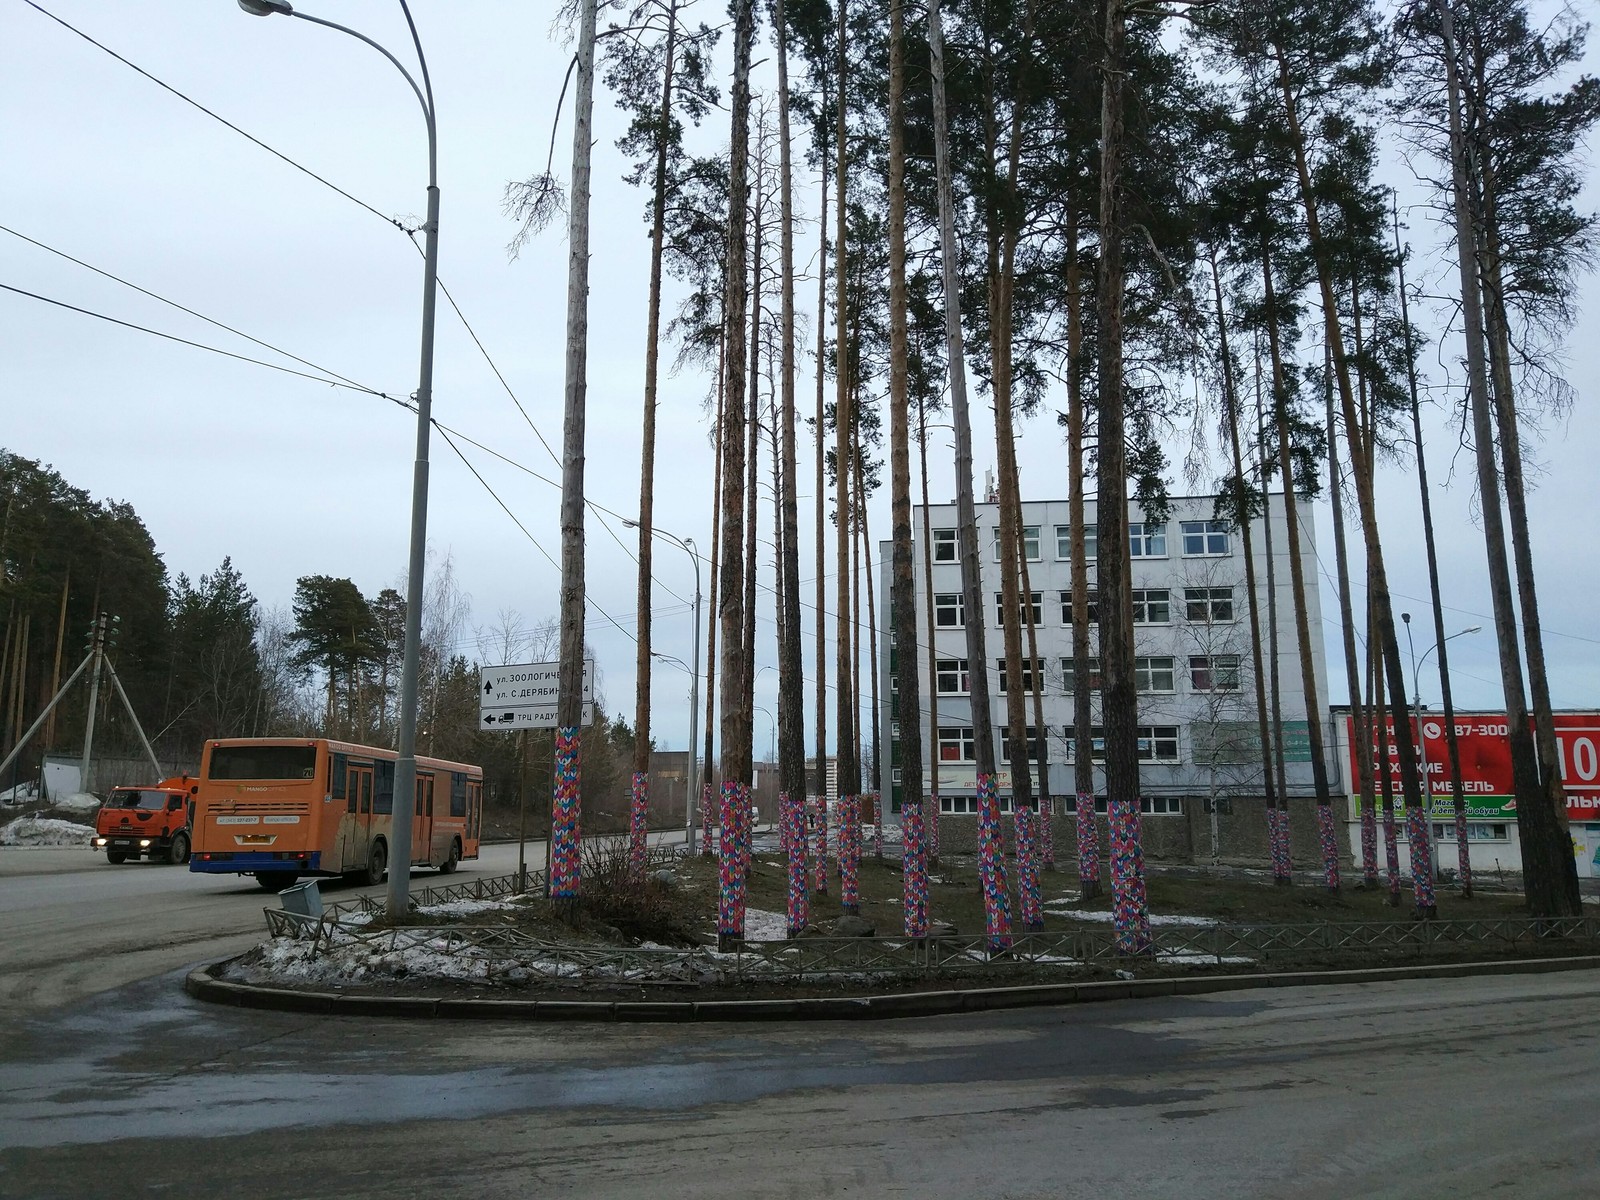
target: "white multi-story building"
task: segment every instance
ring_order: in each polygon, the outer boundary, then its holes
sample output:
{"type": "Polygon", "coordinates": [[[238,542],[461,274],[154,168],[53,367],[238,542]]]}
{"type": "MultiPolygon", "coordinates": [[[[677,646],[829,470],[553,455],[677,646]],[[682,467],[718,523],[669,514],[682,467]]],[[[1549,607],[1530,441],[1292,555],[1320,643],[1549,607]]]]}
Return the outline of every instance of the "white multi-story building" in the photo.
{"type": "MultiPolygon", "coordinates": [[[[1245,567],[1240,530],[1216,518],[1215,497],[1173,497],[1167,520],[1148,522],[1134,504],[1129,510],[1141,791],[1151,815],[1179,815],[1214,797],[1260,797],[1263,789],[1245,567]]],[[[962,595],[955,503],[933,506],[927,516],[932,554],[933,655],[926,648],[929,597],[924,577],[923,509],[913,514],[919,645],[913,649],[914,664],[882,634],[879,651],[887,688],[881,722],[897,810],[899,774],[895,674],[913,664],[920,679],[925,794],[932,791],[935,764],[942,813],[975,813],[976,754],[968,682],[974,668],[987,670],[1002,807],[1010,807],[997,504],[977,505],[983,612],[966,613],[962,595]],[[986,663],[968,662],[965,621],[985,622],[986,663]]],[[[1025,623],[1023,685],[1042,676],[1043,730],[1036,727],[1030,690],[1027,725],[1029,741],[1044,736],[1051,795],[1073,794],[1073,705],[1076,686],[1094,688],[1095,726],[1099,725],[1098,681],[1073,678],[1069,511],[1065,500],[1022,504],[1027,565],[1026,603],[1036,624],[1037,656],[1028,656],[1025,623]]],[[[1317,694],[1309,704],[1302,685],[1283,498],[1270,496],[1270,517],[1253,519],[1248,530],[1255,559],[1264,662],[1268,663],[1268,521],[1276,598],[1277,682],[1289,794],[1299,798],[1313,791],[1307,717],[1324,711],[1327,693],[1312,506],[1304,500],[1297,505],[1303,567],[1311,585],[1306,598],[1317,694]]],[[[1086,512],[1092,623],[1094,619],[1095,506],[1089,503],[1086,512]]],[[[881,595],[889,595],[891,547],[880,546],[881,595]]],[[[1103,771],[1096,769],[1096,791],[1103,789],[1103,771]]],[[[1091,624],[1091,654],[1098,650],[1091,624]]]]}

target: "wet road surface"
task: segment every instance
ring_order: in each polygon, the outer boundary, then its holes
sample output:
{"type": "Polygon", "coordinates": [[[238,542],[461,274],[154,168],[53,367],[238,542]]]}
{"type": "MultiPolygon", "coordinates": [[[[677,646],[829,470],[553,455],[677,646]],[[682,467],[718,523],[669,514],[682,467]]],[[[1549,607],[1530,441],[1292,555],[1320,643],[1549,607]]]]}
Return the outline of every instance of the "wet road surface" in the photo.
{"type": "Polygon", "coordinates": [[[221,1009],[188,999],[175,971],[7,1023],[0,1035],[0,1197],[63,1197],[686,1197],[1469,1196],[1507,1190],[1520,1197],[1600,1195],[1600,1152],[1587,1116],[1600,1096],[1599,972],[1304,989],[893,1022],[633,1027],[325,1018],[221,1009]]]}

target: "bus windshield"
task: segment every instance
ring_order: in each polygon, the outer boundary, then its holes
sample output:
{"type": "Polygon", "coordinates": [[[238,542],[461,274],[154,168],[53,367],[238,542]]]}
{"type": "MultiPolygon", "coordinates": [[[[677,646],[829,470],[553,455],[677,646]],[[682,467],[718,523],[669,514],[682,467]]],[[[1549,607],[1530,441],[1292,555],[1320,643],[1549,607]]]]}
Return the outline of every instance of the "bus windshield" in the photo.
{"type": "Polygon", "coordinates": [[[104,802],[106,807],[136,809],[161,810],[167,806],[168,793],[160,791],[128,789],[115,789],[104,802]]]}
{"type": "Polygon", "coordinates": [[[242,746],[215,746],[211,753],[209,778],[213,780],[308,780],[315,777],[317,752],[315,745],[246,745],[242,746]]]}

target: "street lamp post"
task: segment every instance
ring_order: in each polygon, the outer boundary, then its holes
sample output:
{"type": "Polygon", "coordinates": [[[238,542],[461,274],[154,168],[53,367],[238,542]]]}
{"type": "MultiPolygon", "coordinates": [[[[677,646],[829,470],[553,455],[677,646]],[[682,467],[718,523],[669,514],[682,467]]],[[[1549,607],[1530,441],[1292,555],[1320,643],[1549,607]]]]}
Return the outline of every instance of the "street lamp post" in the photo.
{"type": "MultiPolygon", "coordinates": [[[[689,753],[690,759],[689,792],[686,798],[685,839],[689,855],[693,854],[693,815],[695,799],[699,795],[698,726],[698,684],[702,594],[700,566],[696,545],[692,537],[681,538],[652,525],[651,535],[664,538],[679,546],[689,557],[694,568],[696,582],[693,607],[693,631],[691,679],[689,753]]],[[[624,519],[624,527],[635,529],[639,527],[636,521],[624,519]]]]}
{"type": "MultiPolygon", "coordinates": [[[[1431,846],[1436,844],[1433,835],[1432,808],[1433,798],[1421,712],[1420,693],[1420,667],[1426,663],[1428,657],[1448,641],[1458,637],[1479,632],[1482,626],[1473,626],[1449,635],[1426,650],[1420,660],[1416,657],[1411,632],[1411,615],[1404,611],[1401,616],[1406,629],[1413,676],[1412,708],[1416,722],[1416,743],[1419,755],[1425,800],[1426,826],[1431,846]]],[[[1431,853],[1430,858],[1433,863],[1434,875],[1438,877],[1439,865],[1437,853],[1431,853]]]]}
{"type": "Polygon", "coordinates": [[[392,921],[405,916],[409,906],[409,875],[415,802],[417,706],[428,492],[428,470],[438,253],[439,199],[435,111],[428,69],[407,0],[399,0],[413,40],[422,79],[421,86],[389,50],[354,29],[295,10],[287,0],[237,0],[241,9],[255,16],[288,15],[346,33],[379,51],[407,80],[423,109],[428,139],[428,177],[419,379],[416,395],[417,422],[397,754],[388,859],[390,863],[385,911],[392,921]]]}

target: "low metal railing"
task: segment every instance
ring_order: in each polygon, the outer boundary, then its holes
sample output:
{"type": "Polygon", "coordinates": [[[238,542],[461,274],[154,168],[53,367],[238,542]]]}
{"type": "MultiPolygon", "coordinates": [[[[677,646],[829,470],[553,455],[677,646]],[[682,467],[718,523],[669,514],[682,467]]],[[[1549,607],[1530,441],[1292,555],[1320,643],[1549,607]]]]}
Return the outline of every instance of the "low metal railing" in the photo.
{"type": "MultiPolygon", "coordinates": [[[[270,936],[309,940],[312,956],[350,947],[379,958],[417,948],[471,960],[489,979],[509,973],[563,980],[576,986],[622,983],[789,982],[845,977],[882,979],[955,976],[970,972],[1127,963],[1110,928],[1094,927],[1018,935],[1004,952],[992,952],[984,936],[844,938],[810,937],[780,941],[748,941],[725,953],[710,946],[655,948],[555,943],[510,925],[377,926],[350,922],[331,909],[319,919],[267,909],[270,936]]],[[[1600,946],[1600,917],[1541,919],[1503,917],[1454,921],[1156,926],[1147,960],[1175,964],[1267,963],[1313,956],[1318,959],[1416,956],[1435,949],[1470,945],[1491,948],[1600,946]]],[[[454,900],[475,894],[471,883],[436,890],[454,900]]],[[[504,880],[485,880],[484,899],[504,880]]]]}

